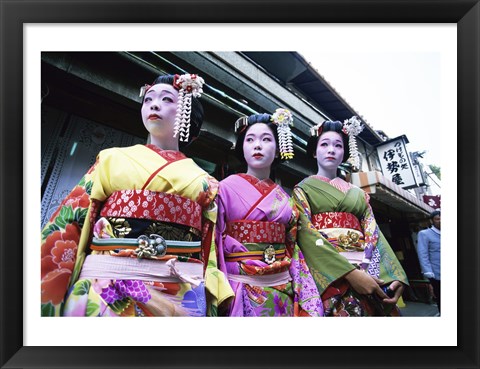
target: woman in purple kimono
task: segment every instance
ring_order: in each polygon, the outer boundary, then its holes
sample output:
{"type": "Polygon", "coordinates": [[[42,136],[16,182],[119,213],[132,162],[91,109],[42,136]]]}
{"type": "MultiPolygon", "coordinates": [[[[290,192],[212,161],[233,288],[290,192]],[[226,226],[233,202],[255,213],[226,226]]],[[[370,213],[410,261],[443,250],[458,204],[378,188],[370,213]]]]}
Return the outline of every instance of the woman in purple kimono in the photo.
{"type": "Polygon", "coordinates": [[[301,252],[295,242],[298,213],[289,195],[278,185],[269,178],[272,166],[283,160],[293,158],[290,129],[292,115],[288,110],[278,109],[274,115],[264,114],[240,118],[235,125],[237,137],[235,149],[237,156],[247,167],[247,172],[230,176],[220,182],[217,200],[218,208],[218,216],[215,237],[219,261],[219,268],[226,274],[235,294],[226,310],[219,315],[238,316],[323,316],[323,306],[319,293],[301,252]]]}

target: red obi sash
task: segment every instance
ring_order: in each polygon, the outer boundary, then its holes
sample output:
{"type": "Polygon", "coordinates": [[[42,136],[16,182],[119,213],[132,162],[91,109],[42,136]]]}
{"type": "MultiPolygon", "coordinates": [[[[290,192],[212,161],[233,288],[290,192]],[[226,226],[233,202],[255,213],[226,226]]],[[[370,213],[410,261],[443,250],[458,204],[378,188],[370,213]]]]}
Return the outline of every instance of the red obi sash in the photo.
{"type": "Polygon", "coordinates": [[[241,243],[274,243],[285,244],[285,237],[286,229],[284,224],[274,222],[258,221],[236,221],[227,223],[226,233],[241,243]]]}
{"type": "Polygon", "coordinates": [[[316,229],[320,230],[330,228],[345,228],[354,229],[362,232],[362,230],[360,222],[356,216],[350,213],[344,212],[322,212],[324,213],[319,213],[312,216],[312,223],[316,229]]]}
{"type": "Polygon", "coordinates": [[[200,205],[192,200],[178,195],[146,190],[122,190],[112,193],[102,208],[100,215],[103,217],[119,217],[145,219],[174,223],[189,226],[201,230],[201,220],[202,210],[200,205]]]}
{"type": "Polygon", "coordinates": [[[259,243],[270,244],[263,250],[258,250],[225,254],[225,259],[228,261],[255,260],[262,260],[269,264],[271,264],[277,260],[283,259],[287,254],[284,245],[279,250],[275,250],[273,244],[285,244],[285,236],[286,228],[284,224],[273,222],[261,221],[239,220],[241,221],[228,222],[226,228],[226,233],[241,243],[259,243]]]}

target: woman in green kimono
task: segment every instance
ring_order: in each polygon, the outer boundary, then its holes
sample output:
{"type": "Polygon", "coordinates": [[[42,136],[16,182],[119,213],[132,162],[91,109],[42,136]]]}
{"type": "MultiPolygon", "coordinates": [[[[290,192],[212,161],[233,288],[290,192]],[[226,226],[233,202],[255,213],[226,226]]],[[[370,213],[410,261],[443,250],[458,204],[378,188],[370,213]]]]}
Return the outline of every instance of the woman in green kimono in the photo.
{"type": "Polygon", "coordinates": [[[363,128],[358,118],[353,117],[343,123],[327,121],[312,128],[311,136],[307,145],[307,155],[316,159],[318,169],[317,174],[306,178],[294,187],[294,199],[300,212],[298,231],[298,243],[321,294],[326,316],[392,316],[400,314],[396,304],[408,282],[404,271],[391,248],[376,223],[369,201],[369,196],[362,190],[337,176],[339,165],[350,155],[349,162],[358,167],[358,153],[355,142],[355,137],[363,128]]]}

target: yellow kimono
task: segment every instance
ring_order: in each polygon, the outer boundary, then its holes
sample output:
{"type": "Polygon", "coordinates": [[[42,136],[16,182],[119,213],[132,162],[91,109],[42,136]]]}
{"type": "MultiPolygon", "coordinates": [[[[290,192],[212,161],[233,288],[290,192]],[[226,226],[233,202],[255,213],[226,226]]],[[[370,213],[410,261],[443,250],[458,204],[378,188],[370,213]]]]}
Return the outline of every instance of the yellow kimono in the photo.
{"type": "Polygon", "coordinates": [[[137,145],[132,147],[107,149],[99,153],[97,161],[62,203],[42,230],[41,263],[41,316],[195,316],[216,315],[217,306],[233,294],[223,274],[217,269],[215,248],[211,247],[213,230],[217,214],[214,200],[219,183],[183,154],[176,151],[162,150],[152,145],[137,145]]]}

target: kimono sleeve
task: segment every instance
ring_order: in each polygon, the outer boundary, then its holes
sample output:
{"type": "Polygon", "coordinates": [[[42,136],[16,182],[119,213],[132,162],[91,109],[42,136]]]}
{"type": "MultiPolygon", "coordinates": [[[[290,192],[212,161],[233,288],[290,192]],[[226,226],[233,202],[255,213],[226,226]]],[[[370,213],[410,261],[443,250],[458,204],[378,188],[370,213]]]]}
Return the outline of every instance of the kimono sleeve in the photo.
{"type": "MultiPolygon", "coordinates": [[[[202,239],[203,248],[208,254],[205,259],[207,263],[205,274],[205,284],[207,295],[207,316],[218,316],[219,309],[229,298],[235,295],[226,276],[219,266],[219,247],[216,241],[216,237],[218,233],[218,223],[219,209],[218,195],[215,199],[209,203],[208,208],[204,213],[206,216],[204,221],[205,223],[202,239]]],[[[215,195],[218,193],[215,189],[215,195]]],[[[221,211],[220,215],[224,213],[221,211]]]]}
{"type": "Polygon", "coordinates": [[[294,201],[299,211],[299,217],[297,233],[297,240],[299,247],[303,254],[311,274],[318,288],[320,295],[324,293],[330,285],[343,277],[354,269],[354,266],[347,261],[344,257],[340,255],[321,233],[313,226],[311,219],[311,210],[306,196],[301,188],[295,186],[293,194],[294,201]]]}
{"type": "Polygon", "coordinates": [[[299,212],[294,203],[293,198],[289,198],[289,203],[292,209],[292,215],[287,229],[286,242],[287,249],[291,249],[291,262],[289,270],[292,277],[292,285],[295,293],[294,304],[294,316],[324,316],[324,311],[321,296],[308,267],[302,252],[296,242],[298,221],[299,212]]]}
{"type": "Polygon", "coordinates": [[[404,270],[391,247],[379,228],[374,217],[373,211],[369,203],[369,196],[365,192],[365,199],[368,205],[362,218],[361,222],[365,237],[366,248],[365,257],[369,262],[368,273],[371,274],[376,275],[387,283],[390,283],[396,280],[408,285],[408,279],[404,270]],[[372,271],[376,268],[376,272],[372,271]]]}
{"type": "Polygon", "coordinates": [[[365,248],[364,257],[363,261],[361,265],[362,269],[367,270],[372,262],[373,257],[377,246],[378,236],[379,230],[375,219],[373,213],[372,209],[369,203],[369,197],[367,193],[365,193],[365,199],[367,206],[365,211],[361,219],[361,225],[365,240],[365,248]]]}
{"type": "Polygon", "coordinates": [[[84,228],[88,223],[88,214],[91,202],[90,197],[93,183],[92,179],[98,162],[96,162],[65,199],[48,221],[41,233],[41,316],[61,316],[61,311],[66,293],[72,276],[77,259],[77,255],[84,228]]]}

